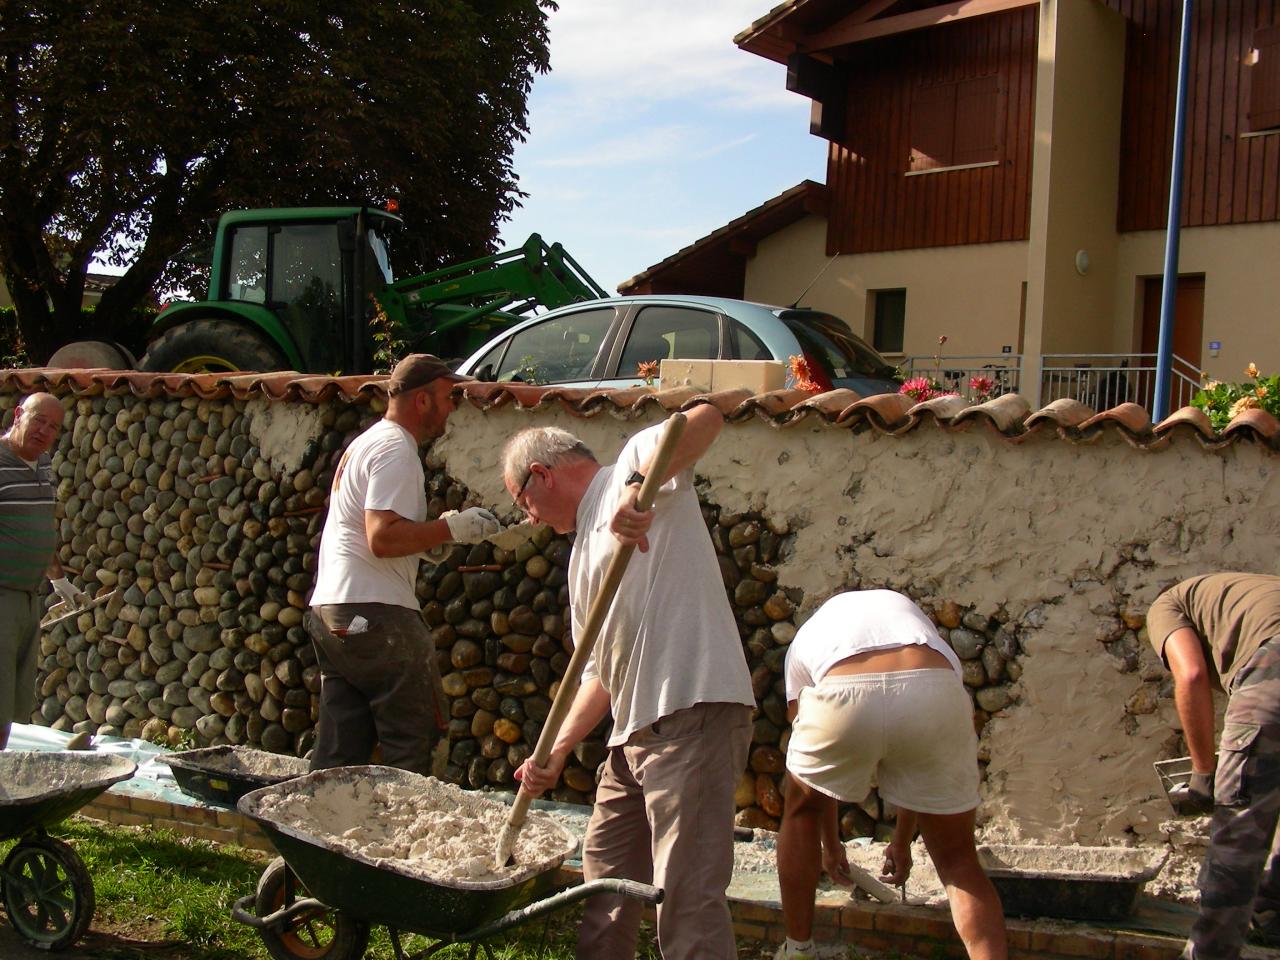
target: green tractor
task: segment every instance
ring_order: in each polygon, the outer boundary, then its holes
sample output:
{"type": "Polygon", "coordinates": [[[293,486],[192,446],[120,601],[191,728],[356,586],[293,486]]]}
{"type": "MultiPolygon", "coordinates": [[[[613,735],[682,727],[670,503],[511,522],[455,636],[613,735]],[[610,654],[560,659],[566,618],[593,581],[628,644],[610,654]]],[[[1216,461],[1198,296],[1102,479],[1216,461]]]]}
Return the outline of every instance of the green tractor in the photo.
{"type": "Polygon", "coordinates": [[[403,280],[392,280],[387,238],[402,222],[395,214],[369,206],[236,210],[220,217],[213,248],[207,300],[171,303],[158,315],[140,369],[161,372],[214,372],[292,370],[314,374],[371,373],[377,348],[376,329],[406,352],[430,352],[452,362],[466,357],[498,331],[536,309],[609,296],[558,244],[547,246],[536,233],[521,247],[403,280]]]}

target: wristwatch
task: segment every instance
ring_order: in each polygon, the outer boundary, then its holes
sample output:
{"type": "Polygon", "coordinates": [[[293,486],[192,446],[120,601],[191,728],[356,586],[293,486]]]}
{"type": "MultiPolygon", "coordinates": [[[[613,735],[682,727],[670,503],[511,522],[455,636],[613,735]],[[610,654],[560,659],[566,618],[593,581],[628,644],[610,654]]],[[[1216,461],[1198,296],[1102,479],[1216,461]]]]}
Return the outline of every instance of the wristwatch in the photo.
{"type": "Polygon", "coordinates": [[[627,479],[625,485],[631,485],[636,484],[643,485],[646,478],[645,475],[637,471],[633,471],[627,479]]]}

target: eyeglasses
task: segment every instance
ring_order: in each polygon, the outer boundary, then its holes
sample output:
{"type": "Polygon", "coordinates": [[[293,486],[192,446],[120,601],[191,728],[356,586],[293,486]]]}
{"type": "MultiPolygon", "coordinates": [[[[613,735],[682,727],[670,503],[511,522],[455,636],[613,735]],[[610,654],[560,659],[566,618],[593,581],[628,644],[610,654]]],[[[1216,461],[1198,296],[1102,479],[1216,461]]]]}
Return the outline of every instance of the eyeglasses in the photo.
{"type": "Polygon", "coordinates": [[[523,511],[527,512],[527,508],[524,503],[524,497],[526,489],[534,475],[533,464],[531,464],[525,478],[519,488],[513,499],[516,506],[523,511]]]}

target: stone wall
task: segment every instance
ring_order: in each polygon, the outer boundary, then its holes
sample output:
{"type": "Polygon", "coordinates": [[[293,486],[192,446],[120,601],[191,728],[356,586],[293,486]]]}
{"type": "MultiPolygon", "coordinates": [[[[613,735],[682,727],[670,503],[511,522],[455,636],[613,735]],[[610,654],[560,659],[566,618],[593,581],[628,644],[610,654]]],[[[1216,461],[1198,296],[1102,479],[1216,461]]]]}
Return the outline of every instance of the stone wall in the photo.
{"type": "MultiPolygon", "coordinates": [[[[1188,432],[1148,450],[1111,429],[1074,444],[1047,430],[1013,444],[981,421],[950,431],[927,420],[900,435],[838,426],[815,414],[780,421],[756,410],[733,421],[699,467],[699,489],[728,595],[735,608],[760,705],[749,763],[737,794],[743,824],[775,824],[786,735],[781,668],[794,629],[823,600],[842,589],[883,586],[906,591],[930,612],[961,657],[974,702],[985,781],[982,813],[993,836],[1089,841],[1155,836],[1168,811],[1149,763],[1180,750],[1166,675],[1144,641],[1142,614],[1160,589],[1188,575],[1228,567],[1275,573],[1280,490],[1273,478],[1274,452],[1245,439],[1208,452],[1188,432]]],[[[115,599],[42,637],[37,721],[64,729],[306,752],[313,736],[319,675],[300,623],[332,467],[345,444],[382,411],[380,393],[309,403],[227,398],[103,396],[99,387],[63,397],[69,416],[57,451],[63,562],[90,591],[118,589],[115,599]]],[[[441,776],[473,786],[511,784],[511,772],[531,749],[567,658],[565,575],[571,543],[545,530],[515,551],[457,546],[440,566],[422,565],[418,588],[451,701],[449,732],[435,759],[441,776]]],[[[658,403],[584,410],[553,402],[527,409],[477,400],[454,413],[448,433],[425,453],[432,514],[467,503],[484,503],[510,518],[514,511],[496,473],[504,438],[525,425],[553,423],[578,432],[606,463],[631,433],[665,414],[658,403]]],[[[587,799],[603,752],[602,731],[581,746],[565,775],[562,799],[587,799]]],[[[874,795],[841,811],[847,833],[869,833],[894,815],[874,795]]],[[[0,395],[6,423],[16,396],[0,395]]]]}

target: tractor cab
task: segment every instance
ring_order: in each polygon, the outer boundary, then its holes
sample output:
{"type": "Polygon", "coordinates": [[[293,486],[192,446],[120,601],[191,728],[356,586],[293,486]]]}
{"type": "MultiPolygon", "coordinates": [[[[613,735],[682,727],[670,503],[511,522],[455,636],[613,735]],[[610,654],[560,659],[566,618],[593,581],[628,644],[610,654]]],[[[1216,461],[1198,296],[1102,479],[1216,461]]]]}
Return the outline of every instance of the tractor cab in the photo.
{"type": "Polygon", "coordinates": [[[392,282],[386,236],[402,222],[397,216],[382,210],[358,207],[234,210],[219,220],[213,251],[207,301],[173,304],[157,318],[156,338],[143,360],[144,369],[186,372],[289,369],[311,372],[357,372],[370,369],[372,344],[369,322],[376,308],[373,297],[392,282]]]}

